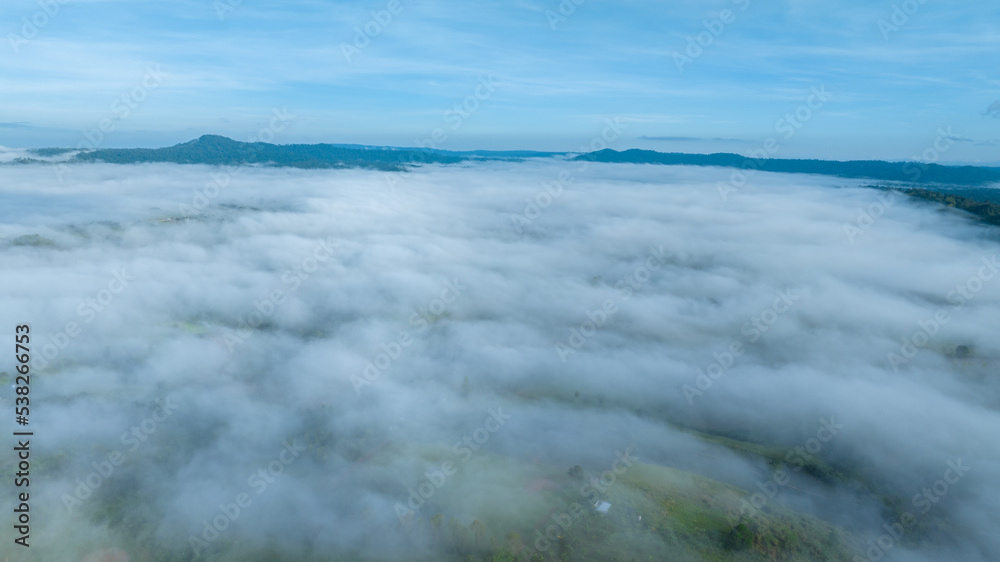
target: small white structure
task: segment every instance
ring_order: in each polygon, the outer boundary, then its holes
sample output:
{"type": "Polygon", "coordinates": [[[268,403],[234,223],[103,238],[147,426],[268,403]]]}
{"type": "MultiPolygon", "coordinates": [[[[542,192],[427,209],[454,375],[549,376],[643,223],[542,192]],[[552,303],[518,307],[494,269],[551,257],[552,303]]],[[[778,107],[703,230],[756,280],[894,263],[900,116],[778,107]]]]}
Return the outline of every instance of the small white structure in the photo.
{"type": "Polygon", "coordinates": [[[601,513],[607,514],[612,504],[599,500],[595,502],[595,510],[601,513]]]}

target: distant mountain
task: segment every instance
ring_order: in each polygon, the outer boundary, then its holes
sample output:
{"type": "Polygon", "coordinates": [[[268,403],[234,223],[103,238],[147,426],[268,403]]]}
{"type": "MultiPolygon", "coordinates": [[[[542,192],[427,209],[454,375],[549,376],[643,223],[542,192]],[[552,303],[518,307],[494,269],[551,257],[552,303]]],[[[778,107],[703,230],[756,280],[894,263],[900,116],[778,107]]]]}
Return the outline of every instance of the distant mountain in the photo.
{"type": "Polygon", "coordinates": [[[667,153],[635,149],[620,151],[606,149],[577,156],[575,160],[615,163],[637,163],[671,165],[713,166],[755,169],[772,172],[819,174],[840,177],[928,184],[946,184],[960,186],[979,186],[1000,181],[1000,168],[965,166],[946,166],[913,162],[805,160],[781,159],[756,159],[730,153],[702,154],[667,153]]]}
{"type": "Polygon", "coordinates": [[[389,170],[402,170],[408,165],[426,163],[456,163],[472,158],[520,158],[529,156],[548,155],[552,153],[475,151],[459,153],[431,149],[374,147],[360,145],[306,144],[277,145],[263,142],[247,143],[216,135],[205,135],[197,139],[170,147],[149,149],[101,149],[78,153],[72,161],[126,164],[156,162],[168,162],[184,164],[201,164],[232,165],[255,164],[304,168],[337,168],[356,167],[389,170]]]}
{"type": "MultiPolygon", "coordinates": [[[[197,139],[170,147],[147,149],[102,149],[79,152],[68,162],[103,162],[121,164],[152,162],[168,162],[186,164],[241,165],[248,164],[305,168],[367,168],[394,171],[405,170],[408,166],[430,163],[452,164],[470,160],[515,160],[540,157],[567,157],[572,153],[524,151],[450,151],[426,148],[407,148],[350,144],[299,144],[279,145],[261,142],[247,143],[216,135],[204,135],[197,139]]],[[[757,159],[730,153],[702,154],[668,153],[636,149],[621,151],[607,149],[575,156],[574,160],[614,163],[636,163],[670,165],[712,166],[753,169],[770,172],[819,174],[839,177],[897,182],[914,186],[950,186],[954,188],[975,188],[1000,181],[1000,168],[973,166],[947,166],[914,162],[803,160],[789,159],[757,159]]],[[[58,155],[69,150],[48,148],[30,151],[40,156],[58,155]]],[[[962,193],[967,197],[984,200],[982,193],[962,193]]],[[[12,163],[32,163],[38,160],[20,157],[12,163]]]]}
{"type": "Polygon", "coordinates": [[[399,147],[375,145],[345,144],[332,144],[328,146],[342,148],[372,150],[399,151],[413,151],[428,152],[437,154],[473,158],[501,159],[541,158],[566,155],[566,152],[550,152],[523,150],[492,151],[488,150],[454,151],[440,149],[426,148],[399,147]]]}

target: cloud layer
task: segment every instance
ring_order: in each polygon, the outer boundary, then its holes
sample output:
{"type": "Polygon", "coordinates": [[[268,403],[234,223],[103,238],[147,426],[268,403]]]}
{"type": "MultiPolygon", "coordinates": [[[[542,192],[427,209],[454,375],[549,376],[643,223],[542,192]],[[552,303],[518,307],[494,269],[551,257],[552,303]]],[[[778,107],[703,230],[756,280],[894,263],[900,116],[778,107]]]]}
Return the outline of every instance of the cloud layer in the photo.
{"type": "Polygon", "coordinates": [[[958,214],[828,178],[759,174],[724,201],[716,187],[731,171],[711,168],[636,166],[537,161],[423,167],[409,173],[144,165],[17,166],[5,168],[0,228],[2,325],[30,323],[35,339],[36,525],[38,552],[68,561],[97,553],[140,560],[169,545],[182,553],[228,505],[250,500],[204,552],[266,546],[285,552],[339,550],[374,559],[433,556],[430,538],[405,533],[397,508],[448,458],[458,471],[414,517],[446,513],[466,525],[477,518],[498,532],[536,501],[523,482],[576,465],[598,472],[629,446],[643,461],[681,468],[748,489],[770,476],[766,463],[691,436],[691,428],[789,447],[807,447],[826,420],[843,426],[816,456],[852,475],[854,481],[825,484],[803,477],[780,500],[874,540],[892,520],[883,499],[898,496],[916,513],[913,497],[932,487],[956,461],[972,468],[931,504],[927,516],[946,521],[953,533],[913,551],[894,549],[897,560],[990,560],[999,556],[1000,452],[997,444],[1000,278],[996,278],[997,233],[958,214]],[[130,536],[151,547],[128,553],[130,536]]]}

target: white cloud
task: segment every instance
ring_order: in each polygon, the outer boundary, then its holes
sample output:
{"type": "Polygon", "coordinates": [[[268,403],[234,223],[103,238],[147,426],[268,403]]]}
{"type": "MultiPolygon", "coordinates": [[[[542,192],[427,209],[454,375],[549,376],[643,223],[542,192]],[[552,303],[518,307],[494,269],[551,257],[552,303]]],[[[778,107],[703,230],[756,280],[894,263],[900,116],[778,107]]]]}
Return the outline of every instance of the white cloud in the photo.
{"type": "MultiPolygon", "coordinates": [[[[395,504],[429,467],[428,450],[444,449],[481,425],[487,409],[500,405],[513,416],[488,442],[488,458],[456,480],[457,495],[441,492],[436,510],[487,519],[521,491],[498,466],[527,471],[601,466],[616,450],[632,444],[645,460],[685,468],[739,485],[767,474],[767,468],[677,431],[675,423],[742,431],[793,447],[825,416],[837,416],[846,429],[822,454],[832,463],[865,469],[866,479],[886,493],[908,497],[935,481],[949,459],[960,457],[974,468],[935,513],[960,527],[965,546],[1000,553],[994,531],[1000,506],[996,437],[1000,389],[993,375],[999,354],[1000,280],[986,283],[964,307],[949,305],[946,295],[980,269],[980,257],[996,254],[993,235],[964,217],[900,199],[851,245],[842,228],[876,201],[876,191],[843,186],[844,180],[761,174],[724,204],[714,185],[731,171],[711,168],[579,165],[555,160],[420,168],[411,173],[239,169],[201,218],[164,222],[210,180],[211,167],[78,165],[61,185],[49,166],[6,167],[0,227],[4,272],[0,277],[2,324],[29,322],[45,344],[72,320],[83,328],[35,383],[41,405],[39,459],[65,451],[72,460],[43,476],[46,489],[35,509],[54,514],[104,447],[121,448],[119,434],[148,416],[154,399],[170,396],[181,405],[101,490],[126,498],[127,514],[176,547],[246,487],[247,475],[275,457],[284,438],[300,438],[311,446],[225,533],[241,542],[364,548],[375,557],[398,555],[406,541],[392,529],[395,504]],[[747,341],[743,325],[766,310],[786,287],[802,296],[691,406],[682,391],[735,340],[747,341]],[[889,366],[886,355],[943,306],[952,318],[898,374],[889,366]],[[563,364],[555,348],[610,298],[620,309],[563,364]],[[575,181],[518,235],[510,220],[567,168],[575,181]],[[350,380],[406,331],[413,340],[359,396],[350,380]],[[287,298],[230,354],[225,340],[278,288],[287,298]],[[134,279],[87,322],[80,303],[97,300],[121,267],[134,279]],[[331,257],[307,275],[302,268],[321,240],[337,241],[331,257]],[[652,247],[667,251],[666,264],[635,283],[652,247]],[[438,306],[446,280],[468,286],[459,298],[438,306]],[[10,243],[32,233],[52,241],[53,246],[10,243]],[[974,358],[953,357],[956,345],[974,345],[974,358]],[[631,278],[636,286],[627,300],[617,281],[631,278]],[[364,543],[365,534],[378,530],[379,544],[364,543]]],[[[797,508],[846,525],[862,536],[881,531],[880,502],[849,487],[822,487],[830,503],[813,505],[807,493],[788,498],[797,508]]],[[[129,541],[84,516],[53,515],[37,521],[39,533],[68,533],[39,546],[59,558],[85,555],[73,537],[98,538],[111,546],[129,541]]],[[[941,546],[952,559],[977,560],[962,547],[941,546]]]]}

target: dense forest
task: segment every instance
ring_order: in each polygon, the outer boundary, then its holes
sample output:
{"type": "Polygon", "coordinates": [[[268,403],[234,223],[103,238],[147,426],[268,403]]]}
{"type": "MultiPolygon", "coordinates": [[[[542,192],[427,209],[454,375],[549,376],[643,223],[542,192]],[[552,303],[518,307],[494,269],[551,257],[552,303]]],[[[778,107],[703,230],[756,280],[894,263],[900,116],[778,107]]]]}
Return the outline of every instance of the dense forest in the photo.
{"type": "Polygon", "coordinates": [[[903,189],[902,192],[912,197],[933,201],[974,214],[980,220],[987,223],[1000,226],[1000,204],[987,201],[981,201],[946,191],[936,191],[924,189],[903,189]]]}
{"type": "Polygon", "coordinates": [[[75,157],[75,161],[88,162],[99,161],[118,164],[157,162],[226,165],[258,164],[306,168],[335,168],[354,167],[380,169],[389,171],[405,169],[405,164],[422,163],[454,163],[462,161],[463,157],[450,155],[444,152],[415,149],[381,149],[351,148],[328,144],[302,144],[280,145],[260,142],[246,143],[215,135],[205,135],[197,139],[170,147],[150,149],[103,149],[79,153],[75,157]]]}
{"type": "Polygon", "coordinates": [[[774,172],[819,174],[839,177],[920,183],[925,184],[947,184],[961,186],[979,186],[994,182],[1000,182],[1000,168],[965,166],[947,166],[917,162],[799,160],[795,159],[758,159],[729,153],[703,154],[663,153],[647,150],[632,149],[621,152],[609,149],[576,156],[577,160],[614,163],[638,163],[670,165],[719,166],[774,172]]]}

